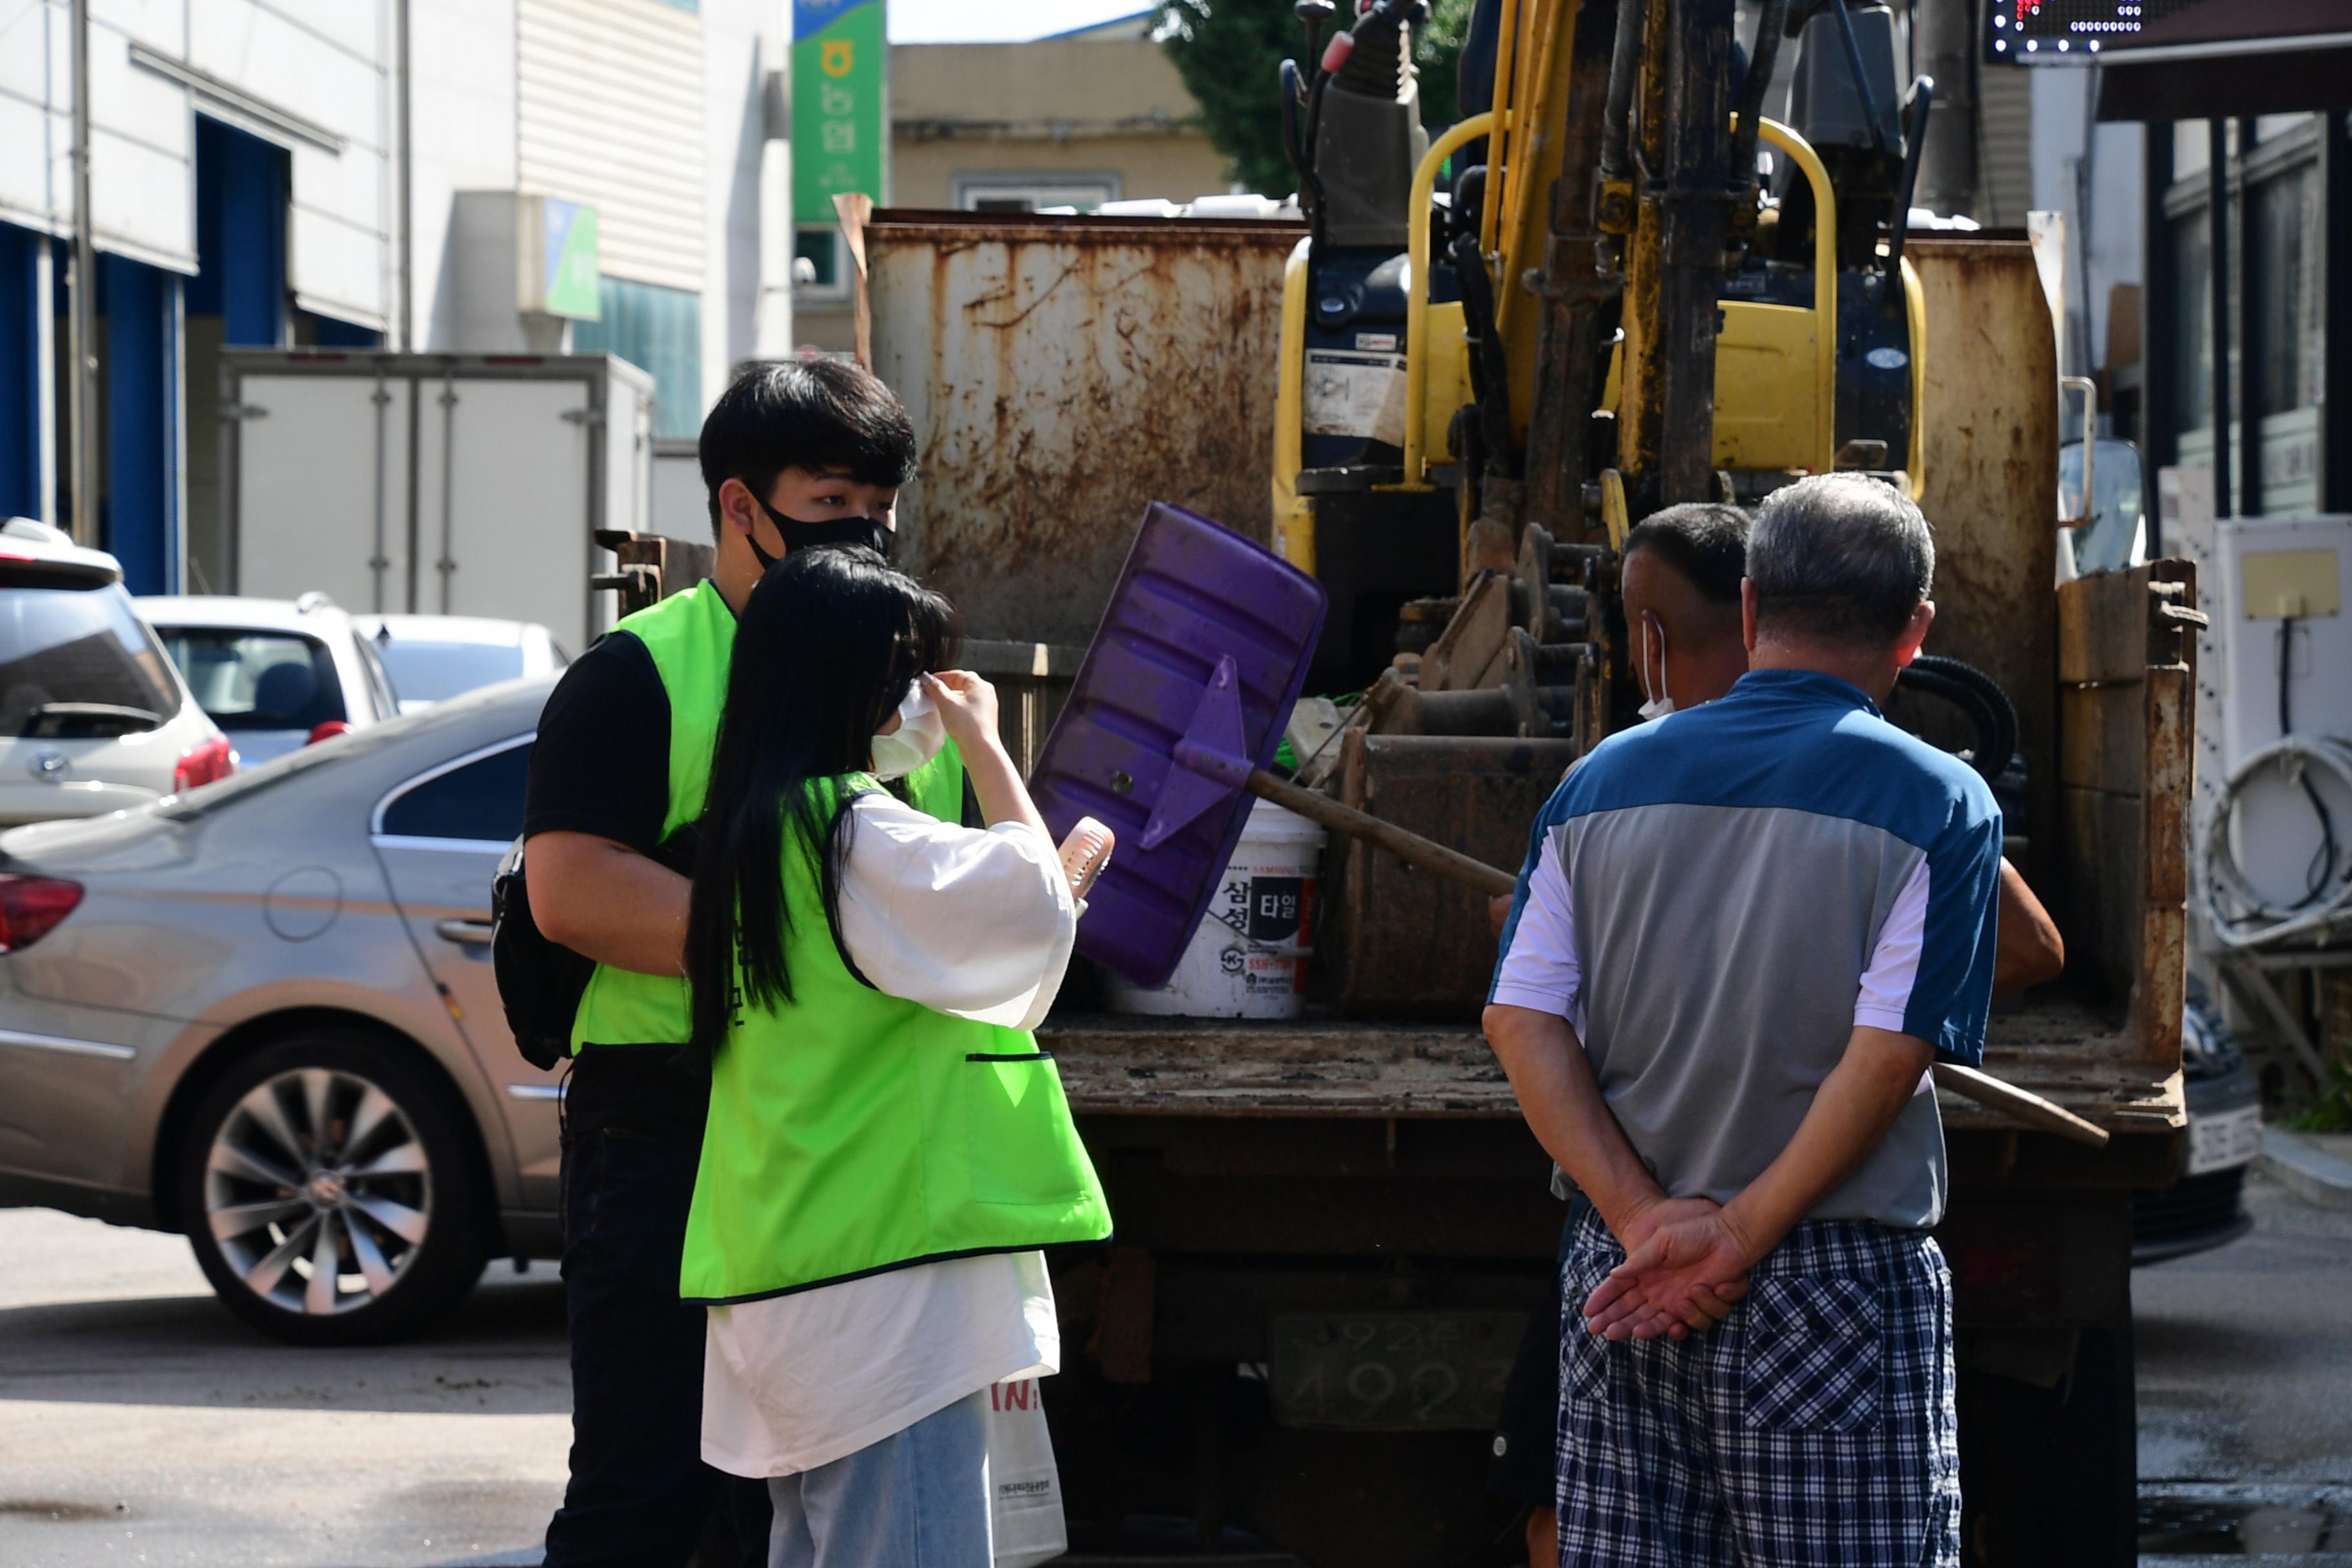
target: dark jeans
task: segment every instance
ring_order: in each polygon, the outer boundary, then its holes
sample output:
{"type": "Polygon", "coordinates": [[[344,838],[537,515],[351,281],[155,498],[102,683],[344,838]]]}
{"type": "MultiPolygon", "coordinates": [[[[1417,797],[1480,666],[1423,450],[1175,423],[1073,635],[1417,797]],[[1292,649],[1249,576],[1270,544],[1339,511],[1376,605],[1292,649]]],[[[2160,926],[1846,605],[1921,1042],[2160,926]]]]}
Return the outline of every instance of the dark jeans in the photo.
{"type": "Polygon", "coordinates": [[[1514,1501],[1542,1508],[1552,1508],[1557,1482],[1556,1457],[1564,1310],[1561,1297],[1561,1270],[1590,1201],[1580,1194],[1569,1205],[1544,1305],[1531,1314],[1505,1385],[1497,1427],[1493,1441],[1488,1491],[1514,1501]]]}
{"type": "MultiPolygon", "coordinates": [[[[706,1310],[678,1300],[679,1261],[698,1156],[693,1146],[618,1131],[592,1131],[567,1145],[563,1158],[564,1278],[574,1402],[569,1486],[546,1536],[546,1568],[625,1564],[632,1568],[674,1568],[693,1559],[716,1512],[730,1510],[743,1548],[704,1552],[701,1568],[765,1561],[768,1523],[764,1482],[739,1482],[702,1464],[698,1447],[706,1310]]],[[[711,1535],[723,1542],[730,1533],[720,1520],[711,1535]]]]}

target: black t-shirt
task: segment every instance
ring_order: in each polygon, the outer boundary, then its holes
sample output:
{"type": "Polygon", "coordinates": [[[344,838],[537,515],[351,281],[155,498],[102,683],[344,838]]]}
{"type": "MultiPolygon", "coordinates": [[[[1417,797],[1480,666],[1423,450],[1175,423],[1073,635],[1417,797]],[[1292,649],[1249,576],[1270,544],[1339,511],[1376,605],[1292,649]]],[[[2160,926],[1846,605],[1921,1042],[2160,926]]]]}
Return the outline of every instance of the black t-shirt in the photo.
{"type": "Polygon", "coordinates": [[[568,830],[605,837],[648,855],[658,847],[668,802],[669,701],[650,653],[639,638],[623,631],[602,638],[567,668],[543,710],[528,779],[524,834],[568,830]]]}
{"type": "MultiPolygon", "coordinates": [[[[660,850],[668,805],[669,701],[649,652],[636,637],[625,632],[605,636],[568,668],[543,710],[530,767],[523,832],[527,837],[551,831],[577,832],[604,837],[685,869],[660,850]]],[[[682,1059],[681,1041],[583,1048],[571,1067],[564,1121],[567,1135],[613,1130],[698,1146],[708,1103],[708,1076],[682,1059]]]]}

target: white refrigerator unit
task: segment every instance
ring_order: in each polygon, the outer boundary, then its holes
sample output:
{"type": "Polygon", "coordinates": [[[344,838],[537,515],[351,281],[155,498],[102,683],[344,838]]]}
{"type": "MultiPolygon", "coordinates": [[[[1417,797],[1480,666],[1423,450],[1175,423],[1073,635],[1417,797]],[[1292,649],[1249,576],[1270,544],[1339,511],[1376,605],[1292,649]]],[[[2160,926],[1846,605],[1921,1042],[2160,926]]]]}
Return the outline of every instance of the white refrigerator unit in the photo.
{"type": "Polygon", "coordinates": [[[224,354],[223,498],[234,594],[286,598],[322,590],[347,610],[483,616],[545,624],[575,654],[612,622],[614,595],[590,592],[590,577],[612,563],[592,537],[599,528],[650,532],[653,379],[614,355],[420,354],[323,350],[227,350],[224,354]]]}
{"type": "Polygon", "coordinates": [[[2328,737],[2352,745],[2352,516],[2226,518],[2214,525],[2203,605],[2212,621],[2207,647],[2219,655],[2219,668],[2200,671],[2200,834],[2228,831],[2231,850],[2252,891],[2278,915],[2324,903],[2352,871],[2352,784],[2326,758],[2342,753],[2323,744],[2328,737]],[[2322,744],[2319,753],[2288,766],[2267,766],[2246,781],[2228,810],[2222,790],[2247,762],[2288,734],[2322,744]]]}

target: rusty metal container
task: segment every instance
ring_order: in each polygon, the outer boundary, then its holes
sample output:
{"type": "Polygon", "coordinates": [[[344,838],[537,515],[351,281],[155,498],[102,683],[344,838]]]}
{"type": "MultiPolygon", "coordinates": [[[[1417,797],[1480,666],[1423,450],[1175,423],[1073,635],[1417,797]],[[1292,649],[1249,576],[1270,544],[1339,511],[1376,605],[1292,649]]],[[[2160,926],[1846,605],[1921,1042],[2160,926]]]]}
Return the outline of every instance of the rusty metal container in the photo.
{"type": "MultiPolygon", "coordinates": [[[[1348,1016],[1475,1019],[1485,1000],[1498,948],[1485,897],[1404,864],[1359,840],[1335,846],[1326,861],[1327,886],[1335,885],[1320,949],[1333,998],[1348,1016]]],[[[1349,733],[1344,743],[1341,797],[1344,802],[1498,867],[1516,871],[1524,860],[1532,822],[1579,753],[1572,741],[1349,733]]]]}
{"type": "MultiPolygon", "coordinates": [[[[2056,564],[2057,363],[2052,321],[2030,246],[2022,241],[1919,236],[1908,247],[1926,296],[1925,383],[1919,411],[1926,480],[1919,502],[1935,533],[1937,617],[1927,646],[1928,652],[1962,658],[1997,679],[2018,710],[2021,752],[2028,768],[2027,813],[2008,830],[2032,836],[2018,863],[2047,898],[2058,883],[2057,622],[2052,609],[2056,564]]],[[[1897,697],[1889,713],[1947,745],[1967,743],[1937,705],[1897,697]]]]}
{"type": "Polygon", "coordinates": [[[1303,229],[1294,223],[1034,216],[881,209],[864,222],[862,293],[869,364],[905,399],[919,440],[923,467],[901,500],[899,562],[957,602],[971,637],[1084,645],[1091,637],[1145,507],[1153,499],[1180,503],[1264,543],[1270,535],[1270,486],[1282,270],[1303,229]]]}

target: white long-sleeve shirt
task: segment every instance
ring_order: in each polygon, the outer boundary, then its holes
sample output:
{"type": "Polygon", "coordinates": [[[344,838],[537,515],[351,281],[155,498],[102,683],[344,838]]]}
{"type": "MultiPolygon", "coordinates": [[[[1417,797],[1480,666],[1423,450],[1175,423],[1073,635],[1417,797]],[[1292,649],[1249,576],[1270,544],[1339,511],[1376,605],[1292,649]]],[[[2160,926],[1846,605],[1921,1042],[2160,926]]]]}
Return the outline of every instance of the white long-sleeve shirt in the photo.
{"type": "MultiPolygon", "coordinates": [[[[1054,1373],[1061,1360],[1058,1323],[1042,1253],[1031,1251],[922,1264],[760,1301],[708,1309],[702,1441],[705,1462],[738,1477],[782,1476],[814,1468],[888,1436],[992,1384],[1054,1373]]],[[[878,793],[858,797],[840,897],[841,938],[850,961],[875,988],[956,1016],[1021,1029],[1034,1026],[1048,1011],[1071,957],[1077,911],[1051,840],[1019,823],[976,830],[940,822],[878,793]]]]}

